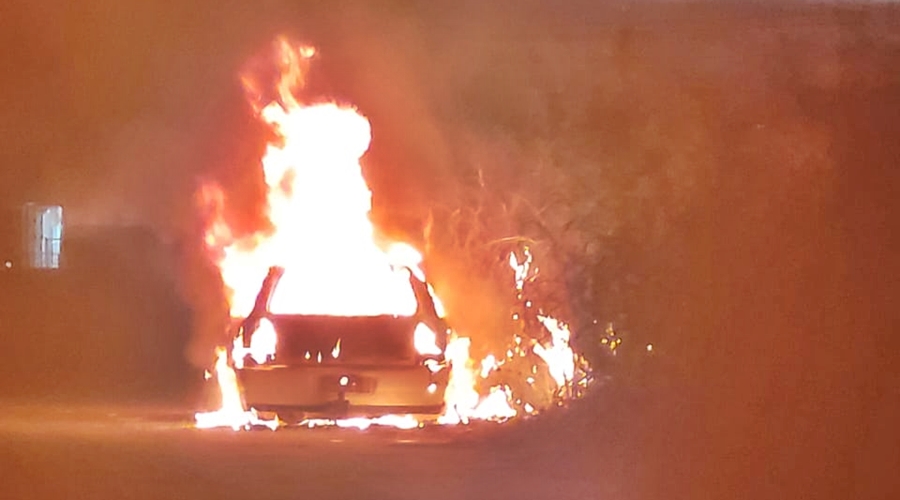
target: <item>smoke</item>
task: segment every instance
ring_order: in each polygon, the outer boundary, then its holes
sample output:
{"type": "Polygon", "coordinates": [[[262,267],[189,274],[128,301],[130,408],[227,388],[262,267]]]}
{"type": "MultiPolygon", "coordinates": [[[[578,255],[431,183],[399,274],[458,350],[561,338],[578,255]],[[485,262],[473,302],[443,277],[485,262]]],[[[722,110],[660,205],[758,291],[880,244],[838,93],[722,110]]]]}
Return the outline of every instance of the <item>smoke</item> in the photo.
{"type": "Polygon", "coordinates": [[[543,2],[453,2],[329,3],[261,2],[253,8],[204,2],[176,6],[100,1],[65,9],[22,7],[20,41],[41,43],[12,62],[21,76],[7,86],[12,101],[35,103],[9,107],[16,114],[5,123],[29,124],[29,142],[7,160],[36,166],[21,179],[25,192],[63,201],[74,225],[149,225],[179,257],[183,295],[195,310],[198,345],[207,345],[219,336],[223,300],[217,275],[207,263],[199,241],[204,221],[193,194],[203,180],[219,183],[228,201],[230,223],[248,233],[266,225],[261,213],[263,192],[258,165],[267,136],[246,101],[239,75],[280,33],[315,45],[320,50],[305,93],[355,104],[372,122],[373,142],[363,167],[374,196],[373,218],[384,233],[428,248],[429,274],[463,324],[499,327],[505,312],[493,310],[503,292],[504,257],[521,242],[530,241],[546,272],[548,300],[567,312],[579,326],[600,318],[628,322],[629,289],[646,285],[650,271],[636,271],[632,260],[665,251],[675,227],[690,215],[696,197],[722,184],[724,163],[738,160],[745,169],[766,169],[784,182],[765,186],[787,196],[793,187],[820,181],[817,193],[827,200],[829,130],[809,117],[810,99],[838,86],[844,76],[848,30],[825,14],[818,22],[798,27],[788,21],[762,29],[740,19],[748,12],[735,7],[702,18],[670,6],[624,3],[599,9],[581,1],[555,7],[543,2]],[[471,307],[471,294],[482,296],[483,311],[471,307]],[[462,270],[492,269],[484,279],[462,270]]]}

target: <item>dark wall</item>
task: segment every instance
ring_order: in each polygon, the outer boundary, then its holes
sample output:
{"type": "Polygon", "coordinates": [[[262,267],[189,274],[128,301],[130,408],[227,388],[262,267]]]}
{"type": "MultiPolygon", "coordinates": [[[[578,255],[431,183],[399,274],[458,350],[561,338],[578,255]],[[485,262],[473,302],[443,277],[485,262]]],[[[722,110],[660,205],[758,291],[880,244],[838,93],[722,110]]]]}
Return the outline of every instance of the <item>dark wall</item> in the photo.
{"type": "Polygon", "coordinates": [[[14,207],[0,207],[0,266],[7,260],[18,261],[23,253],[22,248],[23,244],[21,230],[21,210],[14,207]]]}
{"type": "Polygon", "coordinates": [[[147,400],[176,398],[185,393],[190,383],[184,350],[189,339],[190,316],[173,282],[172,255],[148,230],[137,228],[100,228],[86,230],[68,229],[63,250],[63,267],[58,270],[29,270],[19,267],[0,273],[0,334],[6,355],[0,367],[0,396],[47,397],[66,399],[88,399],[147,400]]]}

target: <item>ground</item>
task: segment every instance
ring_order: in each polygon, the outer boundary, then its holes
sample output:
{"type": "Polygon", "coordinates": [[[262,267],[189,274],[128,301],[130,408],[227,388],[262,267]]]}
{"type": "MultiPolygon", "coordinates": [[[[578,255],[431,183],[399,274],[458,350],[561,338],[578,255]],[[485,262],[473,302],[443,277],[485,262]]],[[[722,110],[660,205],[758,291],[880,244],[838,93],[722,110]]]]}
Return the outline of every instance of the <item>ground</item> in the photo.
{"type": "Polygon", "coordinates": [[[640,470],[633,467],[638,449],[626,446],[629,432],[624,417],[605,421],[604,440],[580,437],[575,429],[609,418],[621,402],[606,400],[612,394],[602,391],[589,403],[607,407],[589,416],[584,407],[550,416],[547,420],[454,428],[440,427],[413,430],[371,429],[366,431],[331,429],[234,432],[229,429],[193,430],[188,409],[138,406],[23,404],[9,404],[0,420],[0,439],[5,443],[0,454],[4,498],[63,498],[80,499],[205,498],[429,499],[488,498],[503,499],[554,498],[632,498],[640,470]]]}

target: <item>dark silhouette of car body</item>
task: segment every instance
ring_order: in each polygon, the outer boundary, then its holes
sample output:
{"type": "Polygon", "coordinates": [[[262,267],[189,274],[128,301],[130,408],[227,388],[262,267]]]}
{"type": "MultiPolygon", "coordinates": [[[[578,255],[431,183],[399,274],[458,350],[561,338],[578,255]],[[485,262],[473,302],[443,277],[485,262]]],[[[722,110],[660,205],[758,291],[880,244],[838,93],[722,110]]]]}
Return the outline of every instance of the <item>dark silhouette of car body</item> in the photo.
{"type": "Polygon", "coordinates": [[[410,273],[410,285],[416,297],[417,309],[412,316],[379,315],[373,316],[284,315],[270,313],[269,304],[284,270],[273,266],[264,281],[252,312],[240,322],[236,334],[242,336],[244,347],[250,347],[253,334],[264,319],[271,323],[276,333],[275,356],[259,364],[248,356],[236,371],[246,407],[286,415],[326,417],[375,416],[393,414],[439,415],[443,407],[443,395],[448,382],[448,371],[443,356],[448,330],[443,318],[439,317],[427,285],[410,273]],[[421,322],[435,333],[435,346],[439,349],[426,354],[419,353],[414,342],[415,333],[421,322]]]}

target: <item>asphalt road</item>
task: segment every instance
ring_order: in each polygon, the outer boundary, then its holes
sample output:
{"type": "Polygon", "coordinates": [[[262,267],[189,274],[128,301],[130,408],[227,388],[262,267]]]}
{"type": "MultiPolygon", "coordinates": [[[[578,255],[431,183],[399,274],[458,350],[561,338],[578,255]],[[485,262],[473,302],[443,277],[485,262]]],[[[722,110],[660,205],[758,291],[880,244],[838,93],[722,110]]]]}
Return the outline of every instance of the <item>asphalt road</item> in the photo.
{"type": "MultiPolygon", "coordinates": [[[[102,499],[151,498],[264,498],[371,499],[546,498],[634,498],[621,454],[623,446],[601,446],[598,436],[614,436],[614,432],[603,432],[600,420],[609,416],[611,412],[560,411],[546,418],[526,422],[404,430],[370,428],[366,431],[329,428],[237,431],[223,429],[197,430],[191,426],[191,411],[185,408],[93,405],[7,404],[0,420],[0,491],[5,499],[32,498],[102,499]],[[578,436],[585,425],[597,426],[596,432],[578,436]],[[582,418],[592,413],[596,420],[582,418]]],[[[601,402],[599,397],[587,405],[601,402]]]]}

